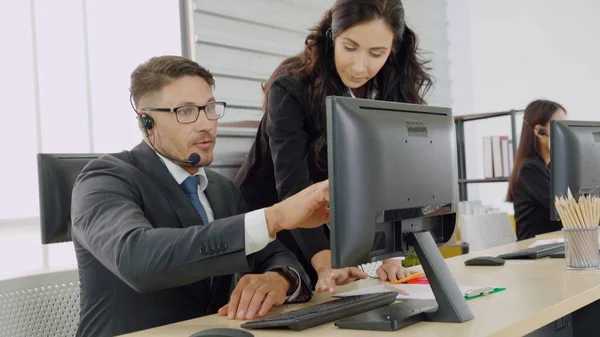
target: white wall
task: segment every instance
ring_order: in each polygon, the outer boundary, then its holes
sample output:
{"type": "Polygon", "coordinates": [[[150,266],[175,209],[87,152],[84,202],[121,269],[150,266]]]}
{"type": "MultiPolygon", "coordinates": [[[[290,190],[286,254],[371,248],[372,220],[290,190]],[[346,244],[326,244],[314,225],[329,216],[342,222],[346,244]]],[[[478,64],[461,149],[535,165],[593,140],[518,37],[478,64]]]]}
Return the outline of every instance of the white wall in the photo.
{"type": "MultiPolygon", "coordinates": [[[[598,120],[597,105],[597,91],[600,87],[600,46],[598,42],[600,3],[596,0],[572,0],[567,2],[559,0],[451,0],[447,0],[448,10],[452,90],[452,103],[454,110],[463,113],[475,113],[524,108],[528,102],[538,98],[545,98],[557,101],[564,105],[570,119],[598,120]]],[[[483,178],[482,142],[481,137],[488,135],[510,134],[509,118],[474,123],[467,127],[467,169],[469,178],[483,178]]],[[[498,204],[504,199],[507,183],[474,185],[469,188],[469,199],[480,199],[489,204],[498,204]]]]}
{"type": "Polygon", "coordinates": [[[0,101],[3,105],[2,109],[5,120],[8,119],[0,133],[0,152],[3,158],[0,168],[0,193],[1,197],[0,212],[2,218],[24,216],[31,212],[25,211],[38,205],[34,194],[37,182],[36,175],[35,156],[38,146],[36,127],[37,92],[36,84],[33,80],[35,60],[32,50],[32,32],[30,9],[28,2],[21,1],[14,3],[0,2],[0,41],[11,48],[3,48],[0,54],[0,64],[2,64],[2,81],[0,81],[0,101]],[[35,206],[29,207],[32,202],[35,206]]]}
{"type": "Polygon", "coordinates": [[[130,106],[128,92],[130,74],[136,66],[152,56],[163,54],[181,55],[181,44],[178,3],[174,1],[110,0],[96,1],[74,0],[49,1],[41,0],[30,1],[2,0],[0,4],[0,39],[4,47],[0,53],[2,81],[0,81],[0,101],[5,122],[0,137],[0,152],[3,156],[0,171],[0,276],[45,267],[60,267],[74,264],[72,244],[68,243],[44,246],[40,245],[36,153],[41,152],[110,152],[129,148],[141,141],[141,135],[136,125],[135,115],[130,106]]]}
{"type": "Polygon", "coordinates": [[[445,0],[403,0],[406,16],[407,25],[415,30],[420,40],[420,48],[427,52],[423,55],[432,61],[429,65],[432,69],[431,74],[433,75],[435,83],[427,100],[427,104],[447,107],[451,106],[451,100],[450,63],[449,59],[448,36],[448,24],[445,0]]]}
{"type": "Polygon", "coordinates": [[[571,118],[586,119],[598,118],[596,113],[590,110],[596,102],[596,92],[600,86],[600,47],[598,36],[600,29],[600,23],[597,19],[600,14],[600,3],[596,0],[572,0],[567,2],[559,0],[523,0],[472,1],[470,2],[471,40],[471,56],[473,71],[473,82],[477,84],[473,87],[474,107],[479,111],[503,109],[508,106],[523,107],[535,97],[545,97],[561,102],[569,110],[571,118]]]}
{"type": "Polygon", "coordinates": [[[36,152],[100,152],[117,151],[131,147],[141,140],[134,113],[131,109],[128,95],[129,75],[137,65],[152,56],[160,54],[181,54],[181,43],[178,4],[167,0],[159,2],[106,0],[100,1],[63,0],[59,3],[39,0],[35,1],[0,1],[0,39],[6,47],[0,54],[3,80],[0,89],[2,109],[10,122],[0,134],[0,153],[10,165],[2,165],[0,177],[0,220],[38,216],[36,152]]]}

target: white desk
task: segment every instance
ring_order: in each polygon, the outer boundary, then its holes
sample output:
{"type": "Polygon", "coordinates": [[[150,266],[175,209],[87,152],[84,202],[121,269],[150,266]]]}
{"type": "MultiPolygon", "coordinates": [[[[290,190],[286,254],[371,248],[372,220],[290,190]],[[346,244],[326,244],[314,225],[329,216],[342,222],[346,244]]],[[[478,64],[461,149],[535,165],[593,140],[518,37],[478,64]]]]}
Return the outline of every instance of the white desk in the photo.
{"type": "MultiPolygon", "coordinates": [[[[588,271],[572,271],[564,269],[564,259],[554,259],[546,258],[534,261],[521,262],[509,261],[503,266],[495,267],[466,267],[463,262],[470,257],[481,255],[495,255],[527,247],[536,240],[532,239],[518,243],[507,245],[476,253],[451,258],[446,260],[458,284],[505,286],[507,290],[491,295],[471,300],[467,302],[476,318],[463,324],[447,323],[421,322],[394,332],[378,332],[340,329],[330,323],[299,332],[276,330],[248,330],[255,336],[341,336],[347,337],[358,336],[412,336],[444,337],[521,336],[526,335],[600,299],[600,270],[588,271]]],[[[130,337],[167,337],[188,336],[200,330],[221,327],[239,328],[240,321],[232,321],[216,315],[212,315],[126,335],[130,337]]],[[[378,283],[378,280],[365,280],[346,286],[345,290],[378,283]]],[[[310,304],[329,300],[328,295],[317,295],[310,304]]],[[[292,305],[276,311],[296,309],[299,305],[292,305]]]]}

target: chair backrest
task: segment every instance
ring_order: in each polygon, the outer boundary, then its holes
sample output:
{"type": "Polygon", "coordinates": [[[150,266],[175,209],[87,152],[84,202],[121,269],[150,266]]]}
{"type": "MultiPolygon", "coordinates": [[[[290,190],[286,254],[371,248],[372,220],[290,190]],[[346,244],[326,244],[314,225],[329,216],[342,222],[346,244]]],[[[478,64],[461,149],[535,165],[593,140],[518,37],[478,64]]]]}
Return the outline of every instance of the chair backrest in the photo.
{"type": "Polygon", "coordinates": [[[65,242],[71,241],[71,237],[70,233],[71,227],[70,215],[72,190],[77,177],[88,162],[99,157],[101,154],[61,154],[39,153],[37,157],[41,232],[42,244],[65,242]]]}
{"type": "Polygon", "coordinates": [[[66,336],[70,337],[75,336],[79,320],[79,278],[77,269],[69,269],[0,280],[0,337],[66,336]]]}
{"type": "Polygon", "coordinates": [[[513,243],[517,241],[516,235],[509,217],[507,213],[500,212],[494,213],[471,215],[462,215],[460,218],[461,241],[468,242],[470,251],[477,251],[495,247],[504,244],[513,243]]]}

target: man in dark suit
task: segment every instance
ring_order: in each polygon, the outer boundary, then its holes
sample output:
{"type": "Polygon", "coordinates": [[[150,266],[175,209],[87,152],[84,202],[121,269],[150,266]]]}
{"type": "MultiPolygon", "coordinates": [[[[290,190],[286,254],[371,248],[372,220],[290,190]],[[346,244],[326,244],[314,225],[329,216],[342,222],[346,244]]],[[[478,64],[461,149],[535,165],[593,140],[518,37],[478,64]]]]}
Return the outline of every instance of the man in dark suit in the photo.
{"type": "Polygon", "coordinates": [[[264,315],[274,305],[310,299],[310,285],[307,275],[295,257],[275,237],[280,230],[317,227],[329,219],[327,182],[312,185],[293,198],[266,208],[246,213],[247,207],[238,190],[229,180],[204,167],[212,162],[218,119],[224,115],[225,104],[215,100],[212,88],[215,81],[210,73],[193,61],[177,56],[154,57],[138,67],[131,75],[131,95],[145,140],[132,150],[103,156],[89,163],[77,179],[72,196],[72,235],[79,267],[81,286],[81,309],[78,336],[111,336],[154,327],[218,312],[231,318],[246,319],[264,315]],[[244,274],[236,284],[233,274],[244,274]]]}

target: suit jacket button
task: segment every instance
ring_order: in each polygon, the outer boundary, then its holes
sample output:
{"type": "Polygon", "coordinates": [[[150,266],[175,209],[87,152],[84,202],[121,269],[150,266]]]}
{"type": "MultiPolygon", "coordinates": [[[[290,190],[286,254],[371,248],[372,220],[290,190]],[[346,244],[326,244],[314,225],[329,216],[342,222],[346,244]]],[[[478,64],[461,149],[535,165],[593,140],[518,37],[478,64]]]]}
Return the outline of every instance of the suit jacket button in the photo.
{"type": "Polygon", "coordinates": [[[221,251],[225,251],[228,247],[226,243],[222,242],[218,245],[218,249],[221,251]]]}
{"type": "Polygon", "coordinates": [[[220,251],[220,250],[217,244],[214,244],[212,247],[213,254],[214,253],[216,253],[220,251]]]}
{"type": "Polygon", "coordinates": [[[211,246],[207,246],[206,249],[206,253],[209,254],[213,254],[214,252],[211,246]]]}
{"type": "Polygon", "coordinates": [[[203,255],[207,255],[208,251],[207,252],[207,247],[201,247],[200,249],[200,253],[203,255]]]}

